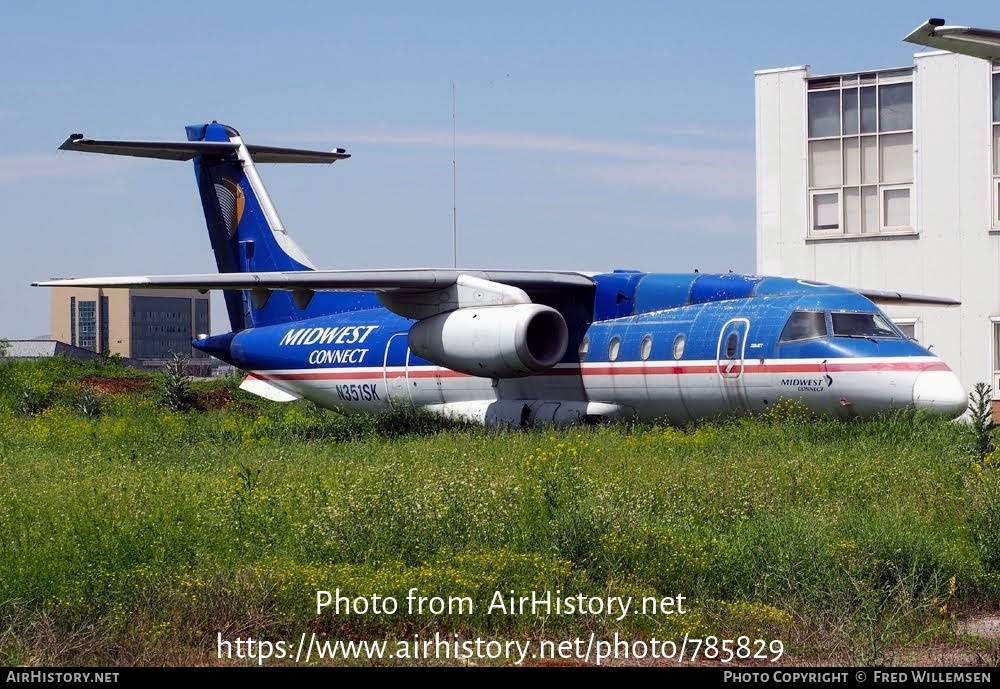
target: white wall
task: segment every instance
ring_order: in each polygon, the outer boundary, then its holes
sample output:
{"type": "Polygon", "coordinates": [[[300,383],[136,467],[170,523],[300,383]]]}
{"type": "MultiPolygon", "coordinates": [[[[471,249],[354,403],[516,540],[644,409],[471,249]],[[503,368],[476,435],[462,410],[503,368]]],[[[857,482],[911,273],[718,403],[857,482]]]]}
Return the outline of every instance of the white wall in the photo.
{"type": "Polygon", "coordinates": [[[991,231],[991,68],[987,61],[969,57],[937,52],[916,55],[914,74],[914,235],[808,239],[807,115],[806,67],[761,71],[756,74],[757,269],[760,274],[797,276],[851,287],[891,290],[961,299],[962,307],[886,306],[885,311],[893,318],[918,317],[917,337],[954,368],[969,391],[978,382],[992,382],[992,316],[1000,316],[1000,235],[991,231]]]}

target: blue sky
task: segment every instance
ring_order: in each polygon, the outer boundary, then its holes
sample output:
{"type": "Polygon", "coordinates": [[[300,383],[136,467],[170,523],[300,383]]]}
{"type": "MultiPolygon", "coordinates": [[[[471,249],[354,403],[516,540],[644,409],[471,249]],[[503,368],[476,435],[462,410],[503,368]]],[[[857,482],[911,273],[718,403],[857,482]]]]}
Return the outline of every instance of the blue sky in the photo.
{"type": "MultiPolygon", "coordinates": [[[[18,3],[6,8],[0,30],[0,196],[7,259],[0,310],[0,337],[23,338],[49,332],[49,294],[29,282],[50,277],[211,272],[215,270],[190,164],[56,152],[71,131],[99,138],[184,139],[183,125],[214,120],[233,125],[252,143],[346,149],[353,157],[330,167],[261,165],[261,175],[289,233],[324,268],[445,267],[452,265],[452,83],[456,93],[458,265],[479,268],[637,269],[670,272],[691,270],[753,272],[755,267],[754,70],[805,64],[818,74],[910,65],[917,48],[900,39],[928,17],[944,15],[950,23],[1000,28],[995,2],[694,3],[638,2],[509,2],[412,2],[18,3]]],[[[213,331],[227,330],[224,309],[213,303],[213,331]]]]}

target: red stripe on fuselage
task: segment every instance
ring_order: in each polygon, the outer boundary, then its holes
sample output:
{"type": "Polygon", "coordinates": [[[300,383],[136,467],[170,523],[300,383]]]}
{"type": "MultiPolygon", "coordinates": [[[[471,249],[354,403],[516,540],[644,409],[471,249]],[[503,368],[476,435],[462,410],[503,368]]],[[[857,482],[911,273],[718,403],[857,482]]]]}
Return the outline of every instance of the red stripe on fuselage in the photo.
{"type": "MultiPolygon", "coordinates": [[[[901,371],[950,370],[945,363],[909,362],[870,362],[860,363],[762,364],[743,364],[743,373],[813,373],[846,372],[901,371]]],[[[597,366],[586,367],[579,371],[575,368],[571,367],[546,371],[538,375],[668,375],[699,374],[714,373],[719,370],[719,364],[707,365],[661,365],[597,366]]],[[[732,368],[739,368],[738,362],[732,368]]]]}
{"type": "MultiPolygon", "coordinates": [[[[834,373],[838,372],[927,371],[947,371],[951,370],[944,362],[887,362],[768,364],[743,364],[743,374],[778,373],[834,373]]],[[[541,372],[538,376],[648,375],[676,375],[717,373],[719,365],[653,365],[597,366],[570,365],[541,372]]],[[[386,375],[384,370],[354,371],[348,370],[284,373],[254,372],[255,377],[272,380],[338,380],[381,379],[386,375]]],[[[437,378],[472,377],[467,374],[442,368],[405,370],[399,367],[391,367],[391,373],[403,374],[408,378],[437,378]]]]}

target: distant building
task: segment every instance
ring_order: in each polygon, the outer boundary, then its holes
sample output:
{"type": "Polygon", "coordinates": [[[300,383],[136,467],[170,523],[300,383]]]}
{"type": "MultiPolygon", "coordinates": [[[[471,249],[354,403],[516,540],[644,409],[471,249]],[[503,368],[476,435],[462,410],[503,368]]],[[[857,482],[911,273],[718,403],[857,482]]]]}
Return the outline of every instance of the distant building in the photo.
{"type": "Polygon", "coordinates": [[[192,347],[191,342],[197,335],[210,333],[210,298],[194,290],[163,290],[120,288],[114,289],[92,288],[60,288],[51,290],[51,335],[53,339],[100,354],[107,353],[138,361],[148,368],[161,368],[176,352],[190,358],[192,373],[208,376],[210,366],[208,355],[192,347]]]}
{"type": "Polygon", "coordinates": [[[47,358],[57,356],[63,356],[74,359],[84,361],[100,359],[101,355],[92,351],[53,340],[39,340],[7,340],[7,346],[0,350],[0,356],[6,359],[31,360],[47,358]]]}

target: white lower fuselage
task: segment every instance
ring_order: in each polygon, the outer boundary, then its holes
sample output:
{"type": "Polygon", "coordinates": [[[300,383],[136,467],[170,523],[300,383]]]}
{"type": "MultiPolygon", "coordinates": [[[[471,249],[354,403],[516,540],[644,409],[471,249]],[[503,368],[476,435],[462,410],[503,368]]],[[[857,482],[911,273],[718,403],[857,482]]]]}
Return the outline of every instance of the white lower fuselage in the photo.
{"type": "Polygon", "coordinates": [[[892,409],[900,409],[915,404],[932,410],[943,404],[950,409],[965,404],[965,392],[945,364],[935,356],[839,360],[756,360],[729,366],[728,362],[694,361],[599,362],[561,365],[535,376],[497,381],[463,374],[432,365],[256,371],[253,375],[329,408],[361,412],[385,410],[400,406],[422,409],[473,420],[512,423],[540,421],[572,421],[586,416],[634,418],[678,424],[701,419],[764,411],[780,400],[796,400],[812,412],[844,418],[867,418],[892,409]]]}

